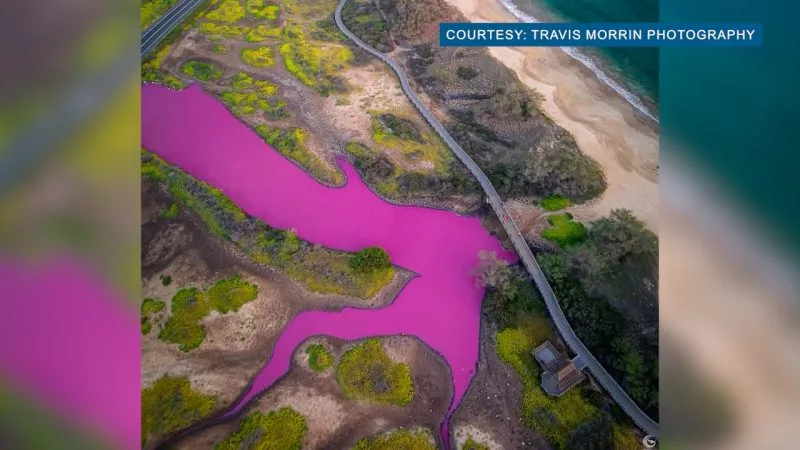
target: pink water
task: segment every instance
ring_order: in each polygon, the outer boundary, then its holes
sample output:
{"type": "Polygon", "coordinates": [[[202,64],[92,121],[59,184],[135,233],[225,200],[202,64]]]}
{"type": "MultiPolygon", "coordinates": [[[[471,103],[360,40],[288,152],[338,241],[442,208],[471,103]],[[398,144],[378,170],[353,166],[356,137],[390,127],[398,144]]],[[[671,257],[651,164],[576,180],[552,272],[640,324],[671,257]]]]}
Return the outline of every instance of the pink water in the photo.
{"type": "Polygon", "coordinates": [[[0,254],[0,298],[5,300],[0,318],[0,381],[22,398],[33,400],[38,407],[53,412],[68,424],[79,429],[82,435],[113,443],[116,448],[132,449],[141,448],[140,427],[140,361],[141,351],[138,313],[135,308],[124,304],[124,299],[84,261],[74,257],[58,257],[35,263],[22,261],[0,254]]]}
{"type": "Polygon", "coordinates": [[[232,412],[242,408],[251,398],[267,388],[288,371],[293,350],[310,335],[327,335],[349,340],[371,336],[404,334],[418,337],[439,353],[449,364],[453,379],[454,395],[440,431],[446,446],[449,418],[461,400],[475,372],[478,355],[480,305],[484,291],[476,285],[472,273],[481,250],[495,251],[501,257],[512,262],[516,255],[503,250],[499,242],[484,229],[477,218],[428,208],[396,206],[380,200],[361,180],[352,166],[341,163],[348,182],[343,188],[331,188],[321,185],[262,141],[255,133],[229,113],[224,106],[196,85],[178,93],[155,84],[142,87],[142,146],[196,177],[220,189],[248,213],[279,229],[294,228],[300,238],[332,248],[354,251],[370,246],[380,246],[388,252],[393,263],[418,273],[390,306],[379,310],[346,308],[339,312],[308,311],[300,314],[290,322],[276,343],[272,356],[255,379],[250,390],[232,412]]]}

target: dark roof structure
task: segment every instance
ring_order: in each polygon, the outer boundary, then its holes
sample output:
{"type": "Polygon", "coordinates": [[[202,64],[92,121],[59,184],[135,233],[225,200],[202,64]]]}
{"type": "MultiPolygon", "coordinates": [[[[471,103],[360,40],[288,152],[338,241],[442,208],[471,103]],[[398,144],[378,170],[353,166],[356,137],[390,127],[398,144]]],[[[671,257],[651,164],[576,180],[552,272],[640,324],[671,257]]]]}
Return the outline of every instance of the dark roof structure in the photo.
{"type": "Polygon", "coordinates": [[[571,360],[564,354],[560,352],[547,340],[533,351],[533,356],[541,366],[543,370],[542,377],[542,386],[546,393],[552,396],[560,396],[577,384],[584,380],[586,376],[581,370],[586,364],[578,357],[571,360]]]}

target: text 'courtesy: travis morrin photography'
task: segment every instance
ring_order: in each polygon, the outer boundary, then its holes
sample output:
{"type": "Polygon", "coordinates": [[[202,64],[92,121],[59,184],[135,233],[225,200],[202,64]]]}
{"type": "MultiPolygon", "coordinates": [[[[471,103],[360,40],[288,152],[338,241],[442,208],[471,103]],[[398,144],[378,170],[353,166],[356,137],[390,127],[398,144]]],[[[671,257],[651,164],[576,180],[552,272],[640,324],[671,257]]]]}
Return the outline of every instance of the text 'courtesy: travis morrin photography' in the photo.
{"type": "Polygon", "coordinates": [[[642,23],[624,24],[538,23],[486,23],[482,24],[470,23],[441,23],[440,28],[440,45],[445,46],[576,46],[611,47],[616,46],[637,47],[684,46],[760,46],[762,39],[762,30],[759,24],[680,24],[642,23]]]}

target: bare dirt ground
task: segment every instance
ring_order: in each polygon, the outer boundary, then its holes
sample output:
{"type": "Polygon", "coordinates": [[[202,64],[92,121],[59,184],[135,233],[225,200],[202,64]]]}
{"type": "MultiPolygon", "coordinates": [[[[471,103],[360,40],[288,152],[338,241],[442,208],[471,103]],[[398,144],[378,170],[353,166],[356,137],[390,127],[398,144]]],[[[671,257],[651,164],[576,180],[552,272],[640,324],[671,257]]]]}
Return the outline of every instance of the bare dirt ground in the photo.
{"type": "MultiPolygon", "coordinates": [[[[309,367],[304,349],[308,344],[323,343],[334,353],[336,360],[354,343],[328,337],[313,337],[308,339],[295,351],[293,364],[290,372],[251,404],[242,417],[254,411],[268,412],[284,407],[291,407],[303,415],[307,422],[308,429],[303,448],[308,449],[339,449],[352,447],[359,439],[399,428],[425,427],[438,436],[438,427],[447,409],[452,393],[449,370],[445,362],[418,339],[413,337],[394,336],[380,338],[388,355],[395,361],[409,364],[415,389],[415,396],[411,403],[405,407],[385,406],[350,400],[343,396],[335,377],[335,368],[331,367],[325,373],[318,373],[309,367]]],[[[183,449],[211,448],[238,428],[239,419],[208,428],[182,440],[176,447],[183,449]]]]}
{"type": "Polygon", "coordinates": [[[164,374],[185,375],[200,393],[218,395],[217,407],[222,409],[237,397],[250,379],[268,358],[279,334],[291,318],[301,311],[311,309],[337,309],[343,306],[381,307],[390,303],[413,274],[403,270],[394,281],[371,301],[341,296],[329,296],[312,293],[282,274],[251,263],[225,246],[196,224],[191,216],[183,212],[174,220],[163,219],[158,216],[172,201],[153,185],[146,181],[143,188],[142,267],[142,298],[155,298],[167,302],[167,307],[154,320],[153,330],[142,339],[142,386],[147,387],[164,374]],[[180,289],[188,287],[207,288],[220,279],[237,274],[259,286],[259,295],[255,300],[244,305],[238,312],[221,315],[215,312],[204,320],[207,335],[200,347],[187,353],[181,352],[177,345],[160,341],[157,336],[167,317],[172,296],[180,289]],[[161,275],[169,275],[173,281],[166,287],[161,281],[161,275]]]}
{"type": "Polygon", "coordinates": [[[451,420],[451,432],[459,446],[470,434],[477,441],[490,445],[491,448],[516,449],[524,448],[549,449],[549,445],[532,429],[523,424],[518,414],[522,397],[522,387],[518,375],[497,356],[495,349],[494,332],[487,324],[486,316],[481,318],[480,354],[477,373],[451,420]]]}
{"type": "MultiPolygon", "coordinates": [[[[582,152],[596,160],[603,168],[608,185],[606,192],[597,201],[569,209],[578,220],[588,221],[605,216],[614,208],[628,208],[654,232],[658,234],[658,162],[659,154],[657,126],[644,121],[624,99],[597,80],[595,74],[557,48],[508,48],[494,47],[489,50],[495,58],[516,72],[522,82],[545,95],[543,108],[550,117],[573,135],[582,152]]],[[[517,22],[516,18],[509,13],[496,0],[447,0],[473,22],[517,22]]],[[[519,212],[524,222],[529,215],[538,215],[533,206],[528,213],[519,212]]]]}

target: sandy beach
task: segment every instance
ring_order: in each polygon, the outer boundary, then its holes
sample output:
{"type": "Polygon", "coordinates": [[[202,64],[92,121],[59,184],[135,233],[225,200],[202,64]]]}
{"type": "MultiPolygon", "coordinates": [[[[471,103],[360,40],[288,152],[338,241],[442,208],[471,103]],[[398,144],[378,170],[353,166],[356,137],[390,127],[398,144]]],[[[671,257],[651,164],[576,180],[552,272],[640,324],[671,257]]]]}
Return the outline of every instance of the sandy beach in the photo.
{"type": "MultiPolygon", "coordinates": [[[[569,208],[578,220],[590,221],[607,215],[614,208],[628,208],[654,232],[658,234],[658,166],[659,162],[658,125],[646,120],[621,96],[600,82],[592,72],[558,48],[517,48],[495,47],[489,49],[492,56],[516,72],[522,82],[545,95],[545,101],[542,106],[546,114],[571,133],[582,151],[602,165],[609,187],[601,197],[587,204],[569,208]]],[[[472,22],[519,22],[496,0],[446,0],[472,22]]]]}

